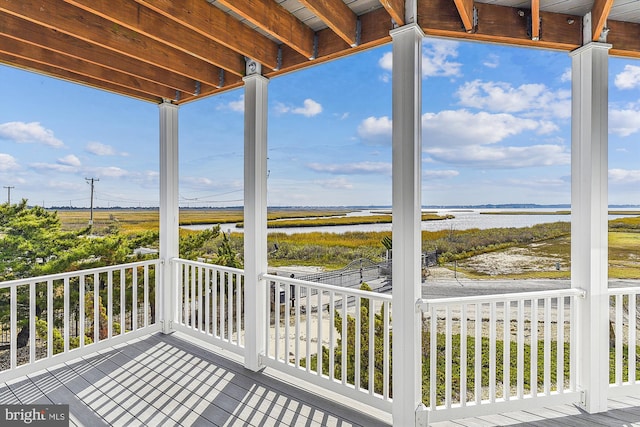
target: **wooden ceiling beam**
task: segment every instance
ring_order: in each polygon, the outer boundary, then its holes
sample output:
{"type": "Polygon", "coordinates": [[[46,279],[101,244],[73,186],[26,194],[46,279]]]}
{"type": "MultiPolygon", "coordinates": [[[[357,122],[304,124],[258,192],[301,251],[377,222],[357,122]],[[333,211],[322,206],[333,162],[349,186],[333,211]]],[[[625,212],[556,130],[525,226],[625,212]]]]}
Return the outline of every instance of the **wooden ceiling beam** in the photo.
{"type": "Polygon", "coordinates": [[[162,99],[150,96],[148,93],[132,89],[96,79],[91,78],[46,64],[42,64],[35,61],[8,54],[0,51],[0,62],[10,66],[20,68],[29,71],[80,84],[94,88],[127,96],[146,101],[158,103],[162,101],[162,99]]]}
{"type": "Polygon", "coordinates": [[[460,25],[460,18],[456,8],[452,7],[450,0],[419,0],[418,8],[419,12],[418,21],[426,35],[438,36],[514,45],[533,46],[567,51],[575,49],[582,45],[582,31],[581,27],[582,17],[573,15],[544,12],[540,11],[540,16],[544,24],[544,37],[538,41],[533,41],[528,34],[528,28],[526,16],[521,16],[518,8],[500,6],[484,3],[474,3],[478,13],[478,23],[476,31],[472,33],[466,33],[460,25]]]}
{"type": "Polygon", "coordinates": [[[302,5],[306,7],[318,17],[341,38],[351,47],[357,46],[357,15],[345,4],[343,0],[298,0],[302,5]]]}
{"type": "Polygon", "coordinates": [[[595,0],[591,13],[592,17],[592,40],[597,41],[599,40],[605,26],[608,17],[614,2],[614,0],[595,0]]]}
{"type": "MultiPolygon", "coordinates": [[[[368,49],[388,43],[392,40],[389,31],[393,28],[392,21],[385,9],[380,8],[371,12],[364,14],[359,17],[361,24],[361,32],[360,43],[357,47],[351,48],[329,28],[317,32],[319,50],[317,58],[313,62],[314,64],[328,61],[360,51],[368,49]]],[[[282,69],[266,73],[267,76],[273,76],[298,69],[303,68],[310,63],[307,59],[291,48],[286,46],[283,48],[282,61],[282,69]]]]}
{"type": "Polygon", "coordinates": [[[607,25],[610,31],[607,36],[607,43],[612,44],[612,48],[608,51],[610,56],[626,57],[640,59],[640,37],[637,36],[640,34],[640,24],[627,22],[608,20],[607,25]]]}
{"type": "Polygon", "coordinates": [[[143,79],[160,84],[171,83],[167,87],[189,93],[195,91],[195,81],[187,77],[147,64],[143,68],[135,59],[89,43],[60,32],[24,20],[17,17],[0,12],[0,33],[21,41],[46,48],[64,55],[68,55],[99,66],[119,72],[125,73],[139,79],[143,79]]]}
{"type": "Polygon", "coordinates": [[[380,2],[396,24],[396,25],[401,26],[405,25],[405,4],[404,0],[380,0],[380,2]]]}
{"type": "Polygon", "coordinates": [[[139,4],[143,5],[168,18],[221,44],[272,69],[278,69],[278,44],[263,35],[243,24],[218,8],[202,0],[184,0],[177,2],[170,0],[134,0],[139,4]]]}
{"type": "Polygon", "coordinates": [[[538,41],[540,38],[540,4],[539,0],[531,0],[531,39],[534,41],[538,41]]]}
{"type": "Polygon", "coordinates": [[[465,31],[469,33],[473,31],[474,27],[474,20],[473,16],[474,0],[454,0],[455,5],[462,22],[465,31]]]}
{"type": "Polygon", "coordinates": [[[305,57],[310,58],[314,57],[314,32],[282,6],[272,0],[218,0],[217,2],[226,7],[261,29],[294,49],[305,57]]]}
{"type": "Polygon", "coordinates": [[[21,42],[4,35],[0,35],[0,52],[32,61],[51,67],[62,69],[81,76],[107,83],[112,83],[121,87],[150,94],[158,98],[173,99],[177,90],[142,79],[138,79],[133,76],[102,67],[88,62],[34,45],[21,42]]]}
{"type": "Polygon", "coordinates": [[[214,41],[180,25],[174,21],[168,21],[161,15],[150,9],[129,0],[63,0],[66,2],[128,29],[144,35],[152,39],[200,59],[234,74],[243,77],[245,69],[245,62],[242,56],[236,52],[214,41]]]}
{"type": "Polygon", "coordinates": [[[60,31],[91,43],[136,59],[167,69],[200,82],[215,86],[220,84],[220,69],[204,61],[165,45],[138,33],[125,28],[64,2],[52,0],[3,0],[0,4],[0,11],[15,15],[40,25],[60,31]]]}

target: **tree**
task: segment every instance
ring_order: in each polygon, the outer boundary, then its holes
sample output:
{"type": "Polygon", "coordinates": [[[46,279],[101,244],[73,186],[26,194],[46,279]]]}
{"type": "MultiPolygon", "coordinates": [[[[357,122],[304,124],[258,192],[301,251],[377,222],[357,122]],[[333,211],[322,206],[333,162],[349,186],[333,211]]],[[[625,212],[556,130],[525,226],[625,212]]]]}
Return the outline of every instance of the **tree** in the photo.
{"type": "MultiPolygon", "coordinates": [[[[91,268],[100,266],[120,264],[131,260],[132,249],[127,239],[119,234],[102,237],[88,237],[89,228],[74,232],[63,231],[57,213],[48,211],[41,207],[28,207],[26,199],[17,204],[0,204],[0,281],[25,278],[91,268]]],[[[17,294],[18,325],[21,329],[19,333],[18,346],[26,346],[29,335],[29,286],[19,286],[17,294]]],[[[10,295],[7,291],[0,293],[0,323],[6,325],[9,319],[10,307],[10,295]]],[[[36,288],[36,316],[41,317],[47,306],[46,299],[46,287],[39,284],[36,288]]],[[[79,296],[79,282],[73,278],[70,282],[70,310],[78,314],[79,296]]],[[[54,303],[54,310],[62,307],[64,300],[60,292],[55,292],[54,303]]],[[[102,293],[106,292],[104,284],[99,283],[95,286],[102,293]]]]}

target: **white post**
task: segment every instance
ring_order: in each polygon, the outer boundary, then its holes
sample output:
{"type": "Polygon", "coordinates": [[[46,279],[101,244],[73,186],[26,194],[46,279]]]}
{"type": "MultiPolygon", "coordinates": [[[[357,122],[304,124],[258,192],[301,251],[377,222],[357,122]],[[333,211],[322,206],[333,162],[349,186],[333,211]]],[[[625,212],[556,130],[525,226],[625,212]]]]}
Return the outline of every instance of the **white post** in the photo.
{"type": "Polygon", "coordinates": [[[393,40],[392,53],[393,64],[392,81],[392,139],[393,217],[392,221],[393,243],[392,272],[393,341],[392,345],[393,363],[393,405],[392,412],[394,425],[409,426],[426,423],[424,407],[421,401],[422,370],[421,365],[421,316],[416,310],[416,302],[421,296],[421,144],[421,108],[422,90],[421,67],[422,60],[421,43],[424,34],[418,25],[410,24],[390,32],[393,40]]]}
{"type": "Polygon", "coordinates": [[[267,91],[268,79],[260,75],[260,65],[252,61],[247,61],[247,75],[244,79],[245,84],[244,173],[244,264],[245,280],[244,284],[245,348],[245,368],[256,371],[262,368],[261,357],[266,347],[266,288],[265,281],[260,279],[260,275],[267,272],[267,91]]]}
{"type": "Polygon", "coordinates": [[[572,287],[586,290],[586,298],[578,302],[577,327],[578,344],[577,349],[577,385],[584,393],[583,403],[588,413],[607,411],[607,391],[609,387],[609,351],[608,276],[608,135],[608,51],[612,45],[600,43],[590,43],[571,53],[572,63],[572,125],[571,168],[572,184],[571,199],[572,207],[571,230],[571,277],[572,287]]]}
{"type": "Polygon", "coordinates": [[[165,101],[159,105],[160,117],[160,208],[159,216],[160,220],[159,232],[160,238],[160,259],[162,263],[161,286],[156,292],[160,292],[160,316],[163,334],[172,332],[176,309],[175,304],[176,289],[175,276],[172,272],[171,259],[179,256],[179,229],[178,184],[179,175],[178,170],[178,106],[165,101]]]}

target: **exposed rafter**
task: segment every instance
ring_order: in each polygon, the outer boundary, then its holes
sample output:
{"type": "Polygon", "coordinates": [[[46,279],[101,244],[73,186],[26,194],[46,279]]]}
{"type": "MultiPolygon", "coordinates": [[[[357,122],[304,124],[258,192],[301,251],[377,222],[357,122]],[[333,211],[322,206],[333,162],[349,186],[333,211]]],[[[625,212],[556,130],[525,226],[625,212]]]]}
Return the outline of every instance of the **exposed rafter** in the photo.
{"type": "Polygon", "coordinates": [[[605,27],[606,22],[614,2],[614,0],[595,0],[592,10],[592,36],[594,41],[596,41],[600,38],[603,31],[605,27]]]}
{"type": "Polygon", "coordinates": [[[351,46],[357,46],[357,17],[353,11],[341,0],[298,0],[305,6],[326,23],[328,27],[332,29],[335,33],[351,46]]]}
{"type": "Polygon", "coordinates": [[[278,45],[266,37],[243,24],[218,8],[202,0],[184,0],[177,2],[170,0],[136,0],[136,2],[149,8],[169,19],[174,21],[181,25],[199,33],[245,56],[253,59],[265,66],[275,70],[278,66],[278,45]]]}
{"type": "Polygon", "coordinates": [[[30,61],[39,69],[46,72],[52,67],[67,71],[72,74],[96,80],[101,84],[110,83],[118,86],[124,90],[140,91],[153,94],[159,98],[174,98],[176,90],[142,79],[138,79],[131,75],[105,68],[95,64],[87,63],[80,59],[68,56],[63,53],[45,49],[39,46],[18,41],[0,34],[0,52],[30,61]]]}
{"type": "Polygon", "coordinates": [[[405,4],[404,0],[380,0],[380,2],[389,14],[395,23],[399,26],[405,25],[405,4]]]}
{"type": "Polygon", "coordinates": [[[314,57],[314,32],[284,8],[272,0],[218,0],[218,2],[269,34],[291,47],[298,52],[308,58],[314,57]]]}
{"type": "Polygon", "coordinates": [[[115,24],[144,35],[158,42],[192,55],[202,60],[239,76],[243,76],[244,72],[245,61],[240,54],[173,21],[168,21],[161,15],[147,8],[129,0],[65,0],[66,2],[84,10],[111,21],[115,24]]]}
{"type": "Polygon", "coordinates": [[[11,14],[15,14],[37,24],[56,30],[110,50],[141,60],[149,64],[164,67],[174,72],[201,82],[215,86],[219,84],[219,75],[220,69],[212,66],[206,62],[185,53],[176,50],[136,32],[119,26],[105,19],[63,2],[52,0],[4,0],[0,5],[0,10],[11,14]]]}
{"type": "Polygon", "coordinates": [[[473,9],[474,5],[474,0],[454,0],[455,5],[458,12],[462,21],[464,28],[466,32],[472,32],[474,27],[473,9]]]}
{"type": "MultiPolygon", "coordinates": [[[[1,0],[0,5],[0,62],[14,66],[153,102],[169,99],[178,104],[242,86],[246,57],[261,62],[264,76],[273,77],[390,42],[389,30],[405,24],[405,1],[401,0],[125,0],[1,0]]],[[[427,35],[442,37],[537,47],[568,51],[583,46],[582,17],[588,10],[587,5],[577,14],[564,14],[545,11],[546,2],[530,0],[531,10],[507,6],[515,2],[503,0],[414,0],[417,11],[416,21],[427,35]]],[[[640,58],[640,23],[607,19],[610,12],[620,17],[613,0],[595,0],[591,11],[594,39],[598,41],[608,26],[607,42],[612,44],[610,55],[640,58]]]]}
{"type": "Polygon", "coordinates": [[[539,0],[531,0],[531,39],[534,41],[538,41],[540,38],[540,4],[539,0]]]}
{"type": "Polygon", "coordinates": [[[43,47],[58,53],[82,60],[88,64],[98,65],[106,69],[128,74],[138,79],[142,79],[161,84],[166,84],[172,90],[191,92],[195,84],[194,80],[158,67],[149,65],[141,67],[139,61],[133,58],[119,54],[113,51],[96,46],[86,41],[74,38],[68,35],[4,13],[0,13],[0,33],[10,36],[16,40],[43,47]]]}

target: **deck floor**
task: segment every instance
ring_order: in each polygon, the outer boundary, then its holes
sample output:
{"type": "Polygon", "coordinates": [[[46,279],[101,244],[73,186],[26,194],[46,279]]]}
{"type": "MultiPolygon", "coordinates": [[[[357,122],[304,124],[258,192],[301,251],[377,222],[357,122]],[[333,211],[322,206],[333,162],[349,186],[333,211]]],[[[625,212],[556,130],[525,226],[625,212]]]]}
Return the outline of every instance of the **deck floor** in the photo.
{"type": "Polygon", "coordinates": [[[70,404],[70,425],[87,426],[115,425],[120,426],[254,426],[389,426],[379,420],[359,411],[305,391],[272,376],[247,370],[237,363],[173,335],[156,334],[80,359],[0,386],[0,404],[70,404]]]}
{"type": "MultiPolygon", "coordinates": [[[[389,425],[356,408],[342,405],[268,374],[255,373],[245,369],[238,363],[174,335],[155,334],[12,382],[0,385],[0,404],[70,404],[70,425],[83,426],[312,426],[355,426],[372,427],[389,425]]],[[[609,412],[590,416],[573,405],[566,405],[473,418],[434,423],[432,427],[488,426],[520,425],[525,426],[640,426],[640,396],[609,398],[609,412]]]]}
{"type": "Polygon", "coordinates": [[[497,426],[562,427],[566,426],[579,427],[621,427],[640,426],[640,396],[622,396],[608,399],[608,413],[589,414],[574,405],[562,405],[526,411],[521,411],[471,418],[433,423],[431,427],[480,427],[497,426]]]}

